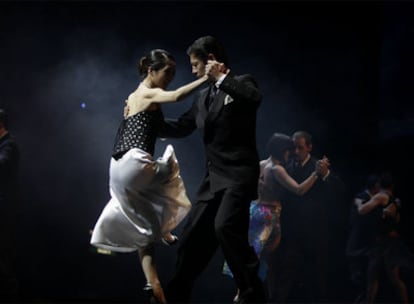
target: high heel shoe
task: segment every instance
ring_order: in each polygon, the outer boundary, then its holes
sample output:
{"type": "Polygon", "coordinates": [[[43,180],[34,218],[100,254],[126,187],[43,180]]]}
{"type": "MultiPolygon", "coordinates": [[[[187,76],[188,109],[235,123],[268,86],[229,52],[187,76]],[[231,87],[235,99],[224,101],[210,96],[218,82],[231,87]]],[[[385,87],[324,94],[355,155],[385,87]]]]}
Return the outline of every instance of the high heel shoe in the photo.
{"type": "Polygon", "coordinates": [[[173,240],[170,240],[170,241],[164,238],[161,238],[161,240],[165,245],[170,246],[177,244],[179,240],[177,236],[173,235],[172,236],[173,240]]]}
{"type": "Polygon", "coordinates": [[[150,283],[146,283],[146,284],[143,289],[143,290],[147,295],[150,301],[150,304],[159,304],[161,303],[155,296],[153,292],[153,288],[151,284],[150,283]]]}

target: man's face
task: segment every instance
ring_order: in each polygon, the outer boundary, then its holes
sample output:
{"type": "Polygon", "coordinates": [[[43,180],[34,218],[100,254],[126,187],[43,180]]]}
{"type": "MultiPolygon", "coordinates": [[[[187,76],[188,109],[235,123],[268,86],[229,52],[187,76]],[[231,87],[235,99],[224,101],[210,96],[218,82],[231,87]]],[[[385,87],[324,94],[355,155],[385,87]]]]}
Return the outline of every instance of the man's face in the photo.
{"type": "Polygon", "coordinates": [[[206,64],[199,58],[195,56],[193,55],[195,54],[190,54],[190,62],[192,69],[192,73],[196,75],[197,78],[204,76],[205,72],[205,68],[206,64]]]}
{"type": "Polygon", "coordinates": [[[309,154],[310,154],[312,150],[312,146],[311,144],[309,145],[306,144],[305,138],[301,137],[298,137],[293,139],[294,144],[295,148],[295,156],[297,161],[301,162],[305,160],[308,155],[309,154]]]}

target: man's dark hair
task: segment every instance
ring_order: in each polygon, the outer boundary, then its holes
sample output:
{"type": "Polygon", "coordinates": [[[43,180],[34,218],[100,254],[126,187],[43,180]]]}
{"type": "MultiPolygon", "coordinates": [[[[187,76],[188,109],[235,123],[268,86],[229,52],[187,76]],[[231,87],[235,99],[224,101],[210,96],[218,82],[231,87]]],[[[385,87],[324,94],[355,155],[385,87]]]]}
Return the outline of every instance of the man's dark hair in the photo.
{"type": "Polygon", "coordinates": [[[223,47],[223,46],[215,37],[211,36],[203,36],[194,41],[187,49],[187,56],[192,54],[206,63],[208,59],[208,54],[213,54],[217,61],[221,62],[228,66],[228,59],[223,47]]]}
{"type": "Polygon", "coordinates": [[[7,113],[4,111],[6,110],[0,109],[0,125],[3,125],[5,129],[8,129],[8,120],[7,113]]]}
{"type": "Polygon", "coordinates": [[[304,131],[300,130],[302,131],[297,131],[292,135],[292,139],[299,138],[304,138],[305,140],[306,145],[308,145],[308,146],[312,144],[312,138],[311,134],[306,131],[304,131]]]}

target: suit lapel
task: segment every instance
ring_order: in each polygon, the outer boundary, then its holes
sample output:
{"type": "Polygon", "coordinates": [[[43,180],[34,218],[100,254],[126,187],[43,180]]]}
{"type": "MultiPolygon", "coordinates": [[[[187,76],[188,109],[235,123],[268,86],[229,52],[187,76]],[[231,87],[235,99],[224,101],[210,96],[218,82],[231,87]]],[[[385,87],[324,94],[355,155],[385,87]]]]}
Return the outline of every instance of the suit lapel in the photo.
{"type": "MultiPolygon", "coordinates": [[[[218,117],[224,106],[224,101],[227,94],[224,91],[220,90],[219,90],[211,106],[207,116],[207,120],[212,121],[216,119],[218,117]]],[[[229,77],[234,77],[234,76],[233,72],[229,71],[231,72],[226,76],[229,77]]]]}
{"type": "Polygon", "coordinates": [[[206,99],[207,97],[208,99],[208,88],[200,92],[199,102],[198,103],[198,107],[199,115],[197,115],[196,123],[197,123],[198,128],[202,129],[203,131],[205,122],[208,112],[205,105],[206,99]]]}
{"type": "Polygon", "coordinates": [[[218,116],[222,109],[223,108],[224,100],[226,93],[220,90],[219,90],[213,101],[212,105],[211,105],[206,118],[207,120],[212,121],[218,116]]]}

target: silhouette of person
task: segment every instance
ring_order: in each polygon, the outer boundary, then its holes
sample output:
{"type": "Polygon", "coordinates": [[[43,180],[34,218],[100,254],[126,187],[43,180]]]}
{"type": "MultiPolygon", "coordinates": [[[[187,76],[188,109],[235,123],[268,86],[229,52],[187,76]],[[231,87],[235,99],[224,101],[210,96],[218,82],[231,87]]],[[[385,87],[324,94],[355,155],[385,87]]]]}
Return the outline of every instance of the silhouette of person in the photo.
{"type": "Polygon", "coordinates": [[[18,298],[18,283],[16,269],[16,242],[15,238],[16,230],[17,195],[18,177],[18,170],[20,157],[18,145],[9,130],[8,117],[5,110],[0,109],[0,214],[2,214],[2,219],[0,223],[0,302],[16,301],[18,298]]]}

